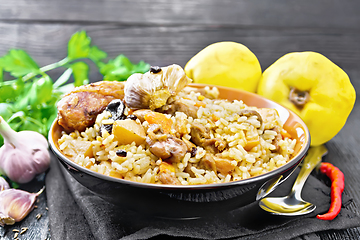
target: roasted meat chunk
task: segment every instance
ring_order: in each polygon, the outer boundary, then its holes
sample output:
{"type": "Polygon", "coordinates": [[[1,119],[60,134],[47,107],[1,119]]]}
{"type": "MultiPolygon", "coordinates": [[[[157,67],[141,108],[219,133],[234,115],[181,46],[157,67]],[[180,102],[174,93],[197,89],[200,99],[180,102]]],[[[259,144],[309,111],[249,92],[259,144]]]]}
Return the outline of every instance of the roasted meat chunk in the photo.
{"type": "Polygon", "coordinates": [[[194,106],[193,102],[186,99],[180,98],[178,99],[177,99],[168,105],[166,110],[164,112],[168,114],[174,115],[177,112],[182,112],[191,117],[195,119],[196,117],[197,119],[197,112],[199,108],[200,107],[194,106]]]}
{"type": "Polygon", "coordinates": [[[87,85],[78,87],[65,96],[59,101],[57,106],[58,110],[58,124],[60,125],[68,132],[75,131],[73,130],[84,131],[88,127],[94,124],[95,121],[98,114],[102,112],[113,99],[123,99],[124,95],[124,84],[121,82],[111,81],[101,81],[96,83],[92,83],[87,85]]]}
{"type": "Polygon", "coordinates": [[[200,146],[204,147],[208,152],[213,153],[217,153],[221,152],[227,147],[227,143],[225,140],[218,138],[211,138],[210,135],[210,128],[206,127],[199,123],[193,122],[195,123],[192,123],[190,135],[191,135],[191,141],[197,145],[200,146]]]}

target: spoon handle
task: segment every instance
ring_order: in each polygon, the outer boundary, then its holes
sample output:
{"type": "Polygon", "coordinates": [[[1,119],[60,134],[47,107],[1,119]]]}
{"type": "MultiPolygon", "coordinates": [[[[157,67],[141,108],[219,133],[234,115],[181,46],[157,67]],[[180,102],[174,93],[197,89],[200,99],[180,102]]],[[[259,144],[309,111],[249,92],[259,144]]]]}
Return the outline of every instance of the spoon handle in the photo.
{"type": "Polygon", "coordinates": [[[324,156],[327,152],[327,148],[323,145],[319,145],[321,146],[310,147],[306,156],[303,161],[303,164],[298,176],[296,179],[291,191],[291,194],[295,194],[295,197],[300,198],[301,198],[301,191],[308,177],[315,167],[321,162],[322,156],[324,156]]]}

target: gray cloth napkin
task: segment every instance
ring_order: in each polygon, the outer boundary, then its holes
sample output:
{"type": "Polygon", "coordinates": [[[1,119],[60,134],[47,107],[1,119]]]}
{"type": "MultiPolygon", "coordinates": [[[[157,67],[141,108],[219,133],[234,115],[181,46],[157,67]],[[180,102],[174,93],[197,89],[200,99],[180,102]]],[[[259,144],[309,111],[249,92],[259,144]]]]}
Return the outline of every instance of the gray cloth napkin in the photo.
{"type": "MultiPolygon", "coordinates": [[[[53,240],[88,239],[110,240],[119,239],[172,239],[188,238],[193,239],[303,239],[319,239],[315,233],[332,229],[343,229],[360,226],[360,217],[347,209],[343,208],[340,214],[332,221],[323,221],[316,218],[317,214],[327,212],[330,204],[330,188],[311,175],[307,181],[302,194],[303,198],[316,204],[317,208],[313,213],[298,217],[283,217],[270,215],[259,208],[256,202],[223,215],[193,220],[168,220],[143,216],[124,208],[113,205],[102,200],[80,184],[60,166],[57,160],[53,157],[50,171],[47,175],[46,184],[49,211],[50,229],[53,240]]],[[[289,192],[298,172],[296,172],[272,194],[272,196],[284,196],[289,192]]],[[[343,205],[349,204],[352,200],[343,194],[343,205]]]]}

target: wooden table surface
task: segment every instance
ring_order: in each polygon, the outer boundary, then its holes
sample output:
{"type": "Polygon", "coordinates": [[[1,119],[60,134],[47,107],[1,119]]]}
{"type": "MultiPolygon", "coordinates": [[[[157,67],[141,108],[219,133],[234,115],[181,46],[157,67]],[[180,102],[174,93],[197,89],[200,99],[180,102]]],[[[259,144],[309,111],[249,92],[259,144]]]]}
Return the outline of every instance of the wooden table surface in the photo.
{"type": "MultiPolygon", "coordinates": [[[[86,30],[95,45],[107,52],[111,58],[122,53],[129,57],[132,62],[143,60],[153,65],[161,66],[176,63],[184,67],[187,61],[200,50],[212,43],[220,41],[235,41],[243,44],[253,51],[260,61],[263,71],[285,53],[299,51],[313,51],[322,53],[347,72],[356,90],[360,93],[360,1],[296,0],[256,0],[175,0],[171,1],[161,0],[41,0],[22,0],[10,1],[0,0],[0,56],[4,55],[11,48],[24,49],[42,66],[61,60],[67,53],[67,42],[72,34],[80,30],[86,30]]],[[[339,134],[326,144],[329,152],[325,160],[337,166],[344,172],[346,180],[345,192],[355,200],[348,208],[360,214],[360,175],[360,104],[358,100],[346,124],[339,134]]],[[[38,206],[24,222],[15,226],[17,228],[33,226],[19,239],[51,239],[46,209],[46,195],[42,194],[38,206]],[[40,213],[42,218],[35,218],[40,213]]],[[[360,239],[360,227],[343,231],[332,231],[320,233],[321,239],[360,239]]],[[[0,239],[13,239],[14,233],[11,228],[0,228],[0,239]]],[[[95,71],[91,71],[91,81],[102,80],[101,75],[95,71]]],[[[57,69],[49,73],[55,78],[61,73],[57,69]]],[[[43,176],[39,176],[39,183],[43,182],[43,176]]],[[[27,186],[31,190],[35,186],[27,186]]]]}

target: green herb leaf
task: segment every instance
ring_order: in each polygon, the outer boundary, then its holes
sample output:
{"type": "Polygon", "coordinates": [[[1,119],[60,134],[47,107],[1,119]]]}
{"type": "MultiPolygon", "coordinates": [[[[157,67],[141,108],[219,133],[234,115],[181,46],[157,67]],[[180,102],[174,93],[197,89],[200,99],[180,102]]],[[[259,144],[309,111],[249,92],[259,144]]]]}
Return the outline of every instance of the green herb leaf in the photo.
{"type": "Polygon", "coordinates": [[[133,64],[126,56],[121,54],[114,59],[109,60],[108,63],[103,65],[100,69],[100,73],[104,75],[104,80],[113,80],[122,81],[127,80],[128,77],[134,73],[143,73],[148,71],[150,67],[150,65],[142,61],[137,64],[133,64]]]}
{"type": "Polygon", "coordinates": [[[9,181],[10,183],[11,188],[17,189],[21,186],[19,184],[11,180],[9,181]]]}
{"type": "Polygon", "coordinates": [[[80,58],[87,58],[89,54],[91,39],[87,35],[85,31],[82,31],[74,33],[68,43],[68,58],[72,60],[74,60],[80,58]]]}
{"type": "Polygon", "coordinates": [[[64,94],[68,93],[75,87],[74,83],[68,83],[68,84],[61,86],[56,89],[53,90],[53,94],[58,94],[59,96],[59,97],[64,94]]]}
{"type": "Polygon", "coordinates": [[[51,78],[47,75],[45,74],[44,76],[34,81],[31,87],[29,94],[30,105],[34,107],[38,107],[38,105],[45,103],[51,99],[51,95],[53,87],[53,82],[51,78]]]}
{"type": "Polygon", "coordinates": [[[0,102],[9,102],[16,101],[17,97],[23,92],[24,88],[24,83],[22,79],[15,79],[17,80],[6,81],[0,82],[0,102]]]}
{"type": "Polygon", "coordinates": [[[6,120],[8,119],[13,115],[14,111],[12,104],[6,103],[0,103],[0,116],[1,116],[6,120]]]}
{"type": "Polygon", "coordinates": [[[47,126],[45,125],[41,122],[34,118],[26,116],[24,119],[22,124],[20,128],[19,127],[19,131],[27,130],[39,132],[41,134],[45,136],[47,136],[47,126]]]}
{"type": "Polygon", "coordinates": [[[68,58],[71,61],[78,59],[84,58],[88,58],[92,60],[93,62],[97,63],[102,59],[106,58],[107,57],[107,53],[101,50],[96,46],[91,46],[91,38],[87,36],[86,32],[84,31],[74,33],[68,43],[68,58]]]}
{"type": "Polygon", "coordinates": [[[150,67],[150,64],[147,63],[143,61],[140,61],[138,64],[134,65],[133,64],[133,69],[132,69],[134,73],[144,73],[148,71],[149,71],[150,67]]]}
{"type": "Polygon", "coordinates": [[[76,87],[79,86],[86,84],[90,83],[89,82],[88,73],[89,75],[89,67],[86,63],[82,62],[77,62],[73,64],[72,63],[71,67],[74,79],[74,84],[76,87]]]}
{"type": "Polygon", "coordinates": [[[26,83],[23,93],[19,97],[19,99],[14,105],[17,110],[27,110],[39,108],[41,104],[45,103],[51,98],[52,88],[53,83],[51,79],[46,73],[43,77],[36,79],[32,82],[26,83]]]}
{"type": "Polygon", "coordinates": [[[46,128],[46,135],[43,136],[47,136],[48,132],[49,131],[54,120],[56,119],[57,115],[57,108],[55,108],[55,111],[50,115],[46,115],[49,116],[45,124],[44,125],[46,128]]]}
{"type": "Polygon", "coordinates": [[[55,82],[53,85],[53,88],[56,89],[58,88],[67,82],[70,78],[73,71],[71,68],[68,68],[55,82]]]}
{"type": "Polygon", "coordinates": [[[29,98],[31,93],[29,94],[32,84],[32,82],[27,82],[25,83],[24,83],[22,91],[20,91],[18,92],[16,101],[13,101],[13,105],[15,110],[20,111],[24,110],[24,109],[28,110],[29,107],[30,109],[29,102],[29,98]]]}
{"type": "Polygon", "coordinates": [[[107,57],[107,53],[101,50],[96,46],[93,46],[90,48],[89,57],[93,62],[97,63],[101,60],[106,58],[107,57]]]}
{"type": "Polygon", "coordinates": [[[11,188],[16,188],[16,189],[20,187],[19,184],[11,180],[6,176],[2,174],[0,174],[0,176],[4,178],[9,184],[11,188]]]}
{"type": "Polygon", "coordinates": [[[0,69],[0,82],[1,82],[5,81],[3,79],[3,70],[1,66],[0,69]]]}
{"type": "Polygon", "coordinates": [[[2,67],[5,71],[9,72],[12,76],[17,77],[21,77],[27,75],[25,74],[33,73],[37,74],[41,72],[36,62],[23,50],[12,49],[6,55],[1,58],[0,59],[0,67],[2,67]]]}

